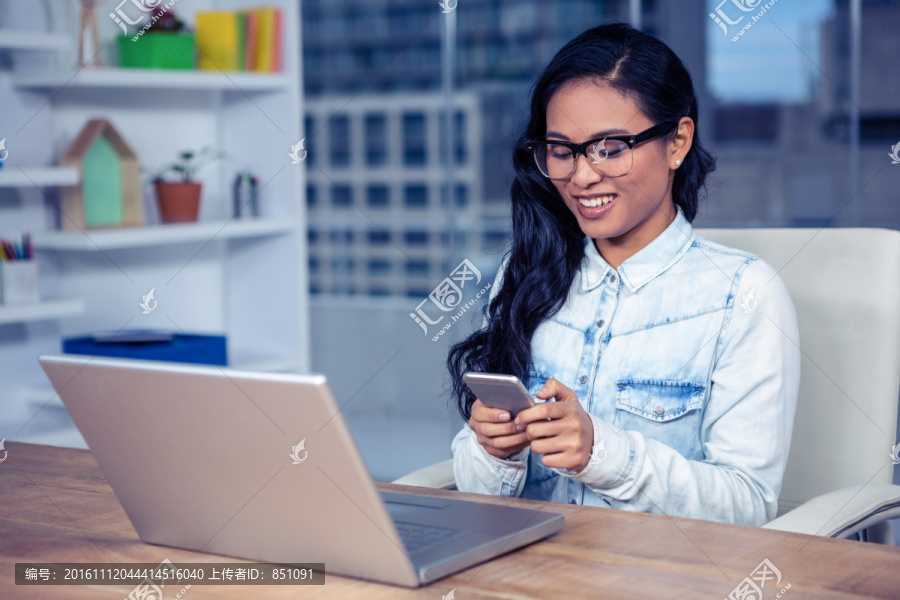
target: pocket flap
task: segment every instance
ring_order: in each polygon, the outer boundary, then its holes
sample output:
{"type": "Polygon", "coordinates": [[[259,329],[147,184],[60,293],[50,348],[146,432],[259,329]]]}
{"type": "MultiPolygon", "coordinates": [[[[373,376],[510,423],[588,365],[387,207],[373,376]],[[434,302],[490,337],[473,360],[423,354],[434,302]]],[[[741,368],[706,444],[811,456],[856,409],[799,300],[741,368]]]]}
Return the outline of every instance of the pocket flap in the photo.
{"type": "Polygon", "coordinates": [[[700,408],[705,396],[705,386],[697,383],[669,380],[627,380],[617,382],[616,408],[659,422],[666,422],[677,418],[692,410],[700,408]]]}

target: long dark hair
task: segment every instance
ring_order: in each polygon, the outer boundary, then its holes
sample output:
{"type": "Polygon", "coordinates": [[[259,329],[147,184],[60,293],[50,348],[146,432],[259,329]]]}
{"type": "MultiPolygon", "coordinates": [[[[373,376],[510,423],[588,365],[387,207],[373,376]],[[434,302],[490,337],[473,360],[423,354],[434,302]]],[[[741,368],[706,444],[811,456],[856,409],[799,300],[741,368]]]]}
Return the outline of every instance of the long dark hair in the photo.
{"type": "Polygon", "coordinates": [[[696,123],[692,146],[675,175],[673,183],[673,202],[681,208],[688,221],[693,221],[706,177],[715,167],[715,159],[701,147],[696,127],[698,110],[691,77],[683,63],[668,46],[656,38],[624,24],[607,24],[589,29],[566,44],[551,61],[535,84],[532,92],[529,122],[514,146],[513,161],[516,177],[511,189],[512,215],[512,242],[500,289],[484,311],[489,325],[452,347],[447,360],[453,393],[463,420],[469,420],[475,398],[462,380],[465,371],[488,372],[516,375],[527,385],[531,356],[531,339],[538,325],[562,308],[584,255],[584,236],[576,220],[552,184],[541,175],[525,145],[528,140],[542,138],[546,132],[546,112],[550,99],[564,84],[580,80],[600,81],[633,98],[646,116],[655,123],[678,120],[687,115],[696,123]]]}

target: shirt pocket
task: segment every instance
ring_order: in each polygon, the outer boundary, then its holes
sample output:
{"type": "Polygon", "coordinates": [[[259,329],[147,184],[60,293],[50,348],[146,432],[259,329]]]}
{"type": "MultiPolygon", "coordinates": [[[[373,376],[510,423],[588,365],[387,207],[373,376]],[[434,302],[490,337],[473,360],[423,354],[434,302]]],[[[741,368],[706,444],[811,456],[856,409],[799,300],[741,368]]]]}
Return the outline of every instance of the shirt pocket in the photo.
{"type": "Polygon", "coordinates": [[[701,410],[705,396],[705,385],[697,383],[671,380],[619,380],[617,384],[615,426],[620,430],[639,432],[647,438],[655,440],[672,448],[686,458],[691,458],[699,436],[701,410]]]}

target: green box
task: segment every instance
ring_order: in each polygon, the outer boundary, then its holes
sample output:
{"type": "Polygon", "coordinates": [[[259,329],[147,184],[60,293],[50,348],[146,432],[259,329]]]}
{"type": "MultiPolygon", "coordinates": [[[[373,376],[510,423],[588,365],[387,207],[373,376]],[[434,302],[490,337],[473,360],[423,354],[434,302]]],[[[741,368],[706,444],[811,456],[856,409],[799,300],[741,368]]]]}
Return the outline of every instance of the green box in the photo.
{"type": "Polygon", "coordinates": [[[191,34],[160,32],[148,32],[133,41],[134,36],[118,36],[117,40],[120,66],[126,68],[173,69],[195,69],[195,37],[191,34]]]}

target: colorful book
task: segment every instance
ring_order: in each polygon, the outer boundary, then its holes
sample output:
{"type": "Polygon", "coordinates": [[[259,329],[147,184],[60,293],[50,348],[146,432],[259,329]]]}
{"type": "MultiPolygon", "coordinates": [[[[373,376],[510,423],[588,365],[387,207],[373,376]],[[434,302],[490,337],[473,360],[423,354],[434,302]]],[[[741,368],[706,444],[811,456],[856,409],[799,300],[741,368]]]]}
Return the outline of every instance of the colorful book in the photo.
{"type": "Polygon", "coordinates": [[[240,58],[240,45],[239,20],[237,12],[221,11],[201,12],[196,14],[196,43],[198,50],[198,67],[202,70],[213,70],[234,71],[238,70],[240,58]]]}
{"type": "Polygon", "coordinates": [[[281,9],[275,9],[274,23],[274,36],[273,59],[272,72],[280,72],[282,69],[282,47],[283,43],[282,36],[282,13],[281,9]]]}
{"type": "Polygon", "coordinates": [[[255,68],[255,64],[257,37],[258,16],[255,12],[243,12],[245,23],[245,58],[244,69],[247,71],[253,71],[255,68]]]}
{"type": "Polygon", "coordinates": [[[258,20],[255,51],[254,70],[264,72],[270,72],[274,70],[276,13],[275,9],[268,7],[251,10],[257,15],[258,20]]]}
{"type": "Polygon", "coordinates": [[[236,70],[241,71],[245,71],[246,51],[246,28],[245,13],[241,12],[236,12],[237,38],[237,58],[236,70]]]}

